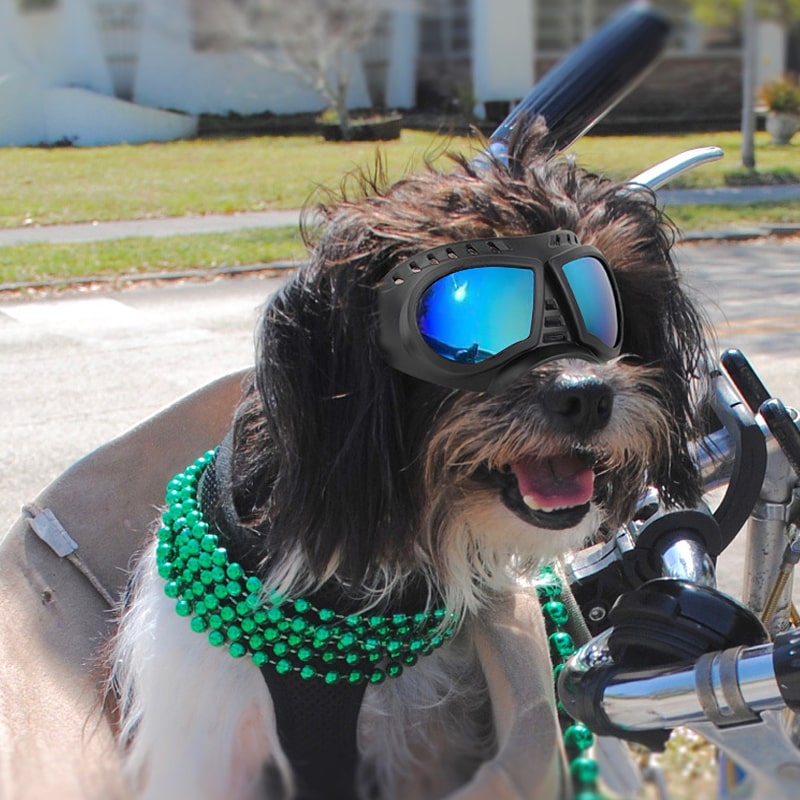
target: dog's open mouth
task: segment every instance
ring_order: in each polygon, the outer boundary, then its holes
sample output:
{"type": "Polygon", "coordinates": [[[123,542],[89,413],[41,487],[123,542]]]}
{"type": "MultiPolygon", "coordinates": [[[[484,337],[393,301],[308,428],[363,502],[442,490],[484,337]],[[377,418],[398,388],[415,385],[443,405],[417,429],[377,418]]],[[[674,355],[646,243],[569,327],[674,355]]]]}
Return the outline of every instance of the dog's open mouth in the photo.
{"type": "Polygon", "coordinates": [[[529,457],[511,464],[509,472],[504,475],[502,498],[507,507],[529,524],[551,529],[566,529],[576,526],[588,512],[595,488],[595,473],[588,459],[579,454],[565,454],[543,458],[529,457]]]}

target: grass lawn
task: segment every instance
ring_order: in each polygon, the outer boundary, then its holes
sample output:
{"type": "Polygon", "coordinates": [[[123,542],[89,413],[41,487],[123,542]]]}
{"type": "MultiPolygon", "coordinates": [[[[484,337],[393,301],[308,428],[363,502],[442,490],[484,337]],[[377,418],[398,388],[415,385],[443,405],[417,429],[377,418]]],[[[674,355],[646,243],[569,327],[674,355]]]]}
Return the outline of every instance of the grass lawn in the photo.
{"type": "MultiPolygon", "coordinates": [[[[139,219],[301,207],[320,188],[335,189],[351,170],[372,166],[379,151],[390,179],[422,166],[426,159],[445,167],[444,155],[447,150],[476,154],[482,145],[475,139],[405,129],[399,141],[384,143],[325,143],[318,136],[258,137],[88,148],[0,148],[0,227],[125,219],[139,219]]],[[[0,248],[0,283],[223,266],[299,258],[303,255],[294,231],[262,231],[68,245],[29,245],[0,248]]],[[[670,186],[722,186],[727,175],[739,169],[740,136],[735,131],[688,135],[583,137],[571,151],[585,167],[623,180],[685,149],[712,144],[723,147],[727,157],[682,176],[670,186]]],[[[683,230],[752,226],[762,222],[796,222],[800,217],[800,202],[734,207],[702,206],[669,208],[670,215],[683,230]]],[[[800,145],[775,146],[764,131],[756,134],[756,159],[759,172],[782,171],[800,180],[800,145]]]]}
{"type": "Polygon", "coordinates": [[[162,237],[133,237],[124,239],[74,244],[35,244],[0,247],[0,286],[22,283],[40,283],[54,281],[69,281],[76,278],[126,276],[165,272],[178,272],[301,260],[304,253],[296,227],[271,229],[251,229],[225,234],[203,234],[162,237]]]}

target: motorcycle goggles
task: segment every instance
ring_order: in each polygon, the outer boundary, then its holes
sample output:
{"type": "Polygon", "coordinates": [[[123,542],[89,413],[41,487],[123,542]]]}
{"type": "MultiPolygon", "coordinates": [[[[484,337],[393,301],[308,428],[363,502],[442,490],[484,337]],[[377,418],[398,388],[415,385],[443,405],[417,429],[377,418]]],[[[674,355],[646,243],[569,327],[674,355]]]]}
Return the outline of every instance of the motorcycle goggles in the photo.
{"type": "Polygon", "coordinates": [[[404,261],[390,271],[378,287],[380,340],[386,361],[395,368],[414,377],[449,388],[498,392],[531,367],[557,358],[577,357],[593,361],[606,361],[620,354],[623,324],[620,297],[612,271],[598,249],[580,244],[575,234],[566,230],[537,235],[464,241],[434,248],[404,261]]]}

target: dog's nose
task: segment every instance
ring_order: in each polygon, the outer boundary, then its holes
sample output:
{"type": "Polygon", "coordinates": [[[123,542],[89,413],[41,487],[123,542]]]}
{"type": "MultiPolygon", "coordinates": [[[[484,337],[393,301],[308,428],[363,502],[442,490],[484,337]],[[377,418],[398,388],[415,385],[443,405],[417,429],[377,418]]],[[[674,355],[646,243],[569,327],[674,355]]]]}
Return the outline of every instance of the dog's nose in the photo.
{"type": "Polygon", "coordinates": [[[603,380],[595,376],[564,374],[555,379],[548,387],[544,396],[544,405],[556,425],[564,432],[583,437],[603,428],[608,424],[612,413],[614,397],[611,387],[603,380]]]}

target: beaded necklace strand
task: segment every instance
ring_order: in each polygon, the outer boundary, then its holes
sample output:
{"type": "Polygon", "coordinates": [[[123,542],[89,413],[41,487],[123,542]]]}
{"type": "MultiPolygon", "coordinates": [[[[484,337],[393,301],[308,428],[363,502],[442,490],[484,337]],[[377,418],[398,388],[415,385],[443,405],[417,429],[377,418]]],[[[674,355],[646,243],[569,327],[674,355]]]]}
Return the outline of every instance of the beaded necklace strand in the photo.
{"type": "Polygon", "coordinates": [[[167,507],[163,514],[156,552],[158,574],[165,580],[164,593],[175,602],[176,614],[190,619],[191,630],[206,635],[211,646],[225,647],[234,659],[249,655],[258,667],[270,663],[278,674],[297,673],[303,679],[322,679],[328,684],[380,683],[388,677],[397,677],[422,656],[432,653],[456,632],[457,616],[443,608],[412,614],[340,614],[329,608],[318,608],[302,597],[289,602],[275,592],[266,591],[259,577],[247,574],[240,564],[229,560],[227,550],[205,520],[197,498],[198,481],[204,469],[215,458],[215,451],[208,451],[167,484],[165,499],[167,507]]]}
{"type": "MultiPolygon", "coordinates": [[[[569,621],[569,614],[566,606],[562,601],[563,586],[554,566],[543,566],[540,571],[536,584],[536,588],[543,612],[553,664],[553,677],[557,688],[559,677],[567,660],[576,650],[574,640],[565,628],[569,621]]],[[[587,726],[570,718],[562,703],[558,700],[557,707],[563,733],[563,739],[569,761],[569,769],[573,784],[575,800],[601,800],[602,796],[597,785],[599,773],[597,762],[590,756],[589,751],[594,742],[594,735],[587,726]]]]}
{"type": "MultiPolygon", "coordinates": [[[[168,483],[155,557],[159,576],[165,581],[164,594],[175,601],[176,614],[190,619],[191,630],[206,635],[211,646],[225,647],[234,659],[249,655],[258,667],[270,663],[279,674],[295,672],[303,679],[322,679],[328,684],[380,683],[388,677],[397,677],[422,656],[432,653],[456,632],[457,616],[443,608],[414,614],[368,615],[361,614],[341,615],[329,608],[318,608],[302,597],[289,602],[274,592],[266,592],[260,579],[229,559],[227,552],[205,519],[196,496],[200,475],[216,455],[213,450],[201,456],[168,483]]],[[[575,652],[575,643],[565,628],[570,618],[562,597],[563,586],[553,566],[544,566],[535,585],[542,607],[554,666],[553,675],[556,683],[567,659],[575,652]]],[[[576,800],[600,800],[597,762],[587,754],[595,737],[584,724],[570,720],[560,702],[558,707],[576,800]]]]}

